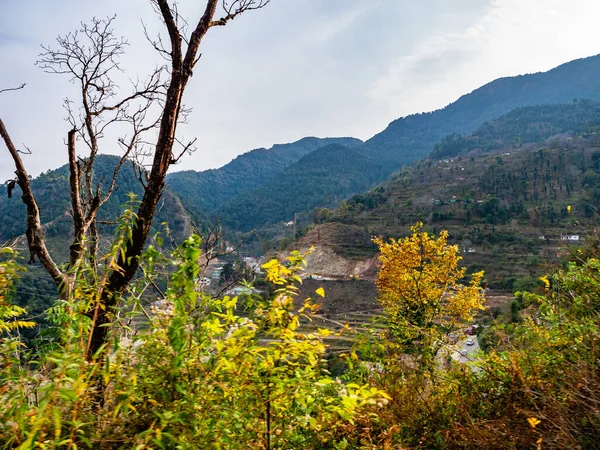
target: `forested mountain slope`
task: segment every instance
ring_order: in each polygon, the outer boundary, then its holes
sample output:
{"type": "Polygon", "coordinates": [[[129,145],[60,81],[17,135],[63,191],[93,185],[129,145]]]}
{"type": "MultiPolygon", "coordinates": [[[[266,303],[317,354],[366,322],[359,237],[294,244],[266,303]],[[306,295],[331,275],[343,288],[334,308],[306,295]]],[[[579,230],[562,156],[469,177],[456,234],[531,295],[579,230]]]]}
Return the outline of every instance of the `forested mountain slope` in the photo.
{"type": "MultiPolygon", "coordinates": [[[[342,203],[337,210],[313,215],[320,218],[359,228],[372,235],[399,236],[406,234],[416,222],[421,221],[434,231],[449,229],[453,243],[458,244],[468,267],[485,269],[491,286],[500,289],[512,289],[526,282],[535,282],[535,276],[544,262],[551,263],[570,246],[583,241],[600,219],[600,137],[596,132],[600,120],[585,116],[581,118],[590,127],[578,135],[566,133],[547,139],[546,131],[541,133],[542,140],[534,144],[520,144],[511,133],[494,143],[506,141],[504,147],[495,145],[493,150],[465,147],[466,153],[448,159],[420,161],[398,173],[394,178],[367,192],[357,195],[342,203]]],[[[514,130],[510,122],[504,118],[483,127],[472,135],[464,138],[467,143],[485,136],[485,129],[514,130]]],[[[359,241],[357,249],[346,248],[345,252],[368,255],[374,249],[359,241]]],[[[523,118],[542,109],[520,109],[523,118]]],[[[575,111],[579,108],[566,105],[565,109],[575,111]]],[[[586,107],[597,108],[597,104],[590,103],[586,107]]],[[[529,121],[529,127],[533,127],[534,121],[529,121]]]]}
{"type": "MultiPolygon", "coordinates": [[[[525,133],[513,124],[513,134],[521,134],[523,142],[534,142],[538,137],[574,129],[571,125],[576,122],[577,126],[584,127],[589,123],[580,120],[582,115],[597,115],[598,106],[587,102],[570,103],[575,99],[584,98],[600,101],[600,79],[594,75],[600,70],[600,55],[564,64],[548,72],[498,79],[464,96],[445,108],[434,112],[413,115],[396,120],[380,133],[354,149],[356,153],[347,153],[343,159],[337,159],[326,154],[318,158],[320,167],[312,172],[305,160],[299,158],[294,162],[280,160],[269,151],[255,151],[238,158],[224,168],[213,171],[173,174],[170,179],[171,186],[182,198],[187,208],[197,217],[203,212],[210,215],[219,212],[231,229],[242,231],[264,226],[275,221],[290,220],[295,214],[308,211],[316,207],[330,205],[332,200],[347,197],[385,179],[404,164],[426,157],[446,135],[470,133],[485,123],[521,107],[539,105],[571,103],[571,107],[565,109],[560,106],[528,110],[538,129],[525,133]],[[252,162],[260,156],[268,160],[245,165],[245,158],[252,162]],[[360,164],[360,171],[353,165],[348,172],[345,168],[353,164],[360,164]],[[536,118],[536,113],[544,116],[546,123],[536,118]],[[269,195],[277,196],[277,201],[268,200],[269,195]],[[288,167],[289,171],[284,173],[283,167],[288,167]],[[333,174],[340,174],[341,180],[333,174]]],[[[482,133],[482,137],[493,139],[494,130],[490,129],[482,133]]],[[[504,133],[512,117],[507,117],[500,133],[504,133]]],[[[446,147],[453,147],[452,137],[441,144],[446,147]]],[[[515,113],[523,119],[524,113],[515,113]]],[[[504,141],[493,145],[506,145],[504,141]]]]}
{"type": "Polygon", "coordinates": [[[578,100],[568,104],[541,105],[519,108],[493,121],[485,123],[470,135],[465,136],[454,133],[444,138],[441,143],[436,144],[430,155],[432,159],[451,157],[474,150],[489,151],[527,143],[538,142],[549,137],[565,133],[575,136],[599,130],[600,123],[600,103],[589,100],[578,100]]]}
{"type": "Polygon", "coordinates": [[[568,103],[574,99],[585,98],[600,101],[600,80],[597,76],[600,66],[600,55],[591,57],[569,62],[547,72],[498,79],[460,98],[455,102],[442,109],[432,112],[412,115],[395,120],[383,131],[367,141],[360,147],[360,151],[378,161],[383,169],[388,168],[388,174],[401,165],[427,156],[435,144],[445,136],[454,133],[470,133],[485,122],[495,119],[519,107],[546,104],[568,103]]]}
{"type": "Polygon", "coordinates": [[[220,216],[224,224],[234,230],[247,231],[273,222],[293,220],[296,212],[310,210],[316,206],[332,206],[353,193],[369,188],[375,180],[372,174],[372,162],[355,150],[338,144],[331,144],[307,155],[288,167],[276,177],[256,189],[241,195],[224,205],[220,216]]]}
{"type": "Polygon", "coordinates": [[[298,141],[287,144],[278,144],[268,149],[262,148],[250,151],[239,156],[223,167],[199,172],[191,170],[174,173],[168,176],[167,181],[170,188],[175,191],[182,200],[184,204],[195,216],[202,215],[210,217],[220,210],[221,206],[230,201],[235,197],[251,190],[265,183],[283,171],[286,167],[319,148],[331,144],[340,144],[350,147],[355,147],[363,142],[354,138],[323,138],[307,137],[298,141]]]}
{"type": "MultiPolygon", "coordinates": [[[[66,165],[55,170],[49,171],[32,180],[32,188],[40,207],[41,221],[48,237],[64,237],[70,235],[72,228],[72,219],[70,215],[69,172],[66,165]]],[[[21,192],[18,186],[13,190],[11,199],[8,196],[7,187],[0,184],[0,215],[2,222],[0,229],[0,242],[25,234],[26,228],[26,208],[21,199],[21,192]]],[[[129,200],[129,193],[136,194],[140,199],[144,192],[131,162],[127,162],[122,167],[117,180],[117,188],[109,200],[99,209],[99,221],[113,221],[119,217],[122,206],[129,200]]],[[[153,223],[154,227],[160,227],[161,222],[166,221],[176,236],[182,237],[190,232],[188,216],[180,200],[167,188],[157,208],[157,214],[153,223]]],[[[107,155],[99,155],[96,160],[95,180],[101,180],[105,189],[111,178],[119,157],[107,155]]],[[[104,226],[106,233],[112,234],[112,228],[104,226]]],[[[100,227],[101,233],[103,229],[101,223],[100,227]]]]}

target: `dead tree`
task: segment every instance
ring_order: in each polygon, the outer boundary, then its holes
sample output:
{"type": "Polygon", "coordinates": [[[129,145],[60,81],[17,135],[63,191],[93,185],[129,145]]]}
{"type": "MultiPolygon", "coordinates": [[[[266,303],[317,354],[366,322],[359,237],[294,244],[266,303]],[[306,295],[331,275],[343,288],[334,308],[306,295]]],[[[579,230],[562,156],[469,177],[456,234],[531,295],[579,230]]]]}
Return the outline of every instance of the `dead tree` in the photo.
{"type": "Polygon", "coordinates": [[[44,47],[37,64],[47,72],[68,75],[80,93],[77,102],[68,100],[65,104],[71,129],[66,137],[69,162],[71,210],[74,233],[66,268],[59,268],[47,249],[38,207],[24,163],[4,124],[0,118],[0,134],[15,164],[16,183],[22,190],[22,199],[27,207],[27,240],[32,262],[36,257],[56,283],[62,296],[68,297],[78,270],[89,257],[90,267],[96,267],[95,261],[98,247],[98,232],[96,220],[99,210],[115,191],[118,173],[125,162],[145,154],[153,159],[151,168],[140,177],[145,191],[136,213],[131,239],[125,243],[125,248],[102,290],[99,301],[88,313],[93,320],[87,352],[90,358],[102,348],[107,340],[114,309],[136,274],[158,202],[161,197],[169,168],[191,149],[194,141],[184,145],[176,136],[177,126],[187,113],[183,105],[184,92],[201,55],[199,51],[203,38],[211,28],[224,25],[243,13],[264,7],[271,0],[207,0],[205,10],[189,34],[189,23],[180,16],[176,3],[168,0],[149,0],[161,19],[169,39],[159,36],[153,39],[145,29],[146,37],[167,64],[156,68],[144,82],[135,82],[131,92],[123,96],[114,77],[120,71],[119,60],[125,51],[126,41],[115,37],[111,27],[114,17],[103,20],[95,19],[77,31],[57,38],[57,48],[44,47]],[[117,141],[124,151],[105,190],[93,176],[96,157],[100,150],[101,141],[109,127],[119,128],[127,125],[128,131],[117,141]],[[76,142],[84,142],[85,152],[78,156],[76,142]],[[219,3],[224,13],[217,19],[219,3]],[[145,135],[155,138],[150,145],[145,135]]]}

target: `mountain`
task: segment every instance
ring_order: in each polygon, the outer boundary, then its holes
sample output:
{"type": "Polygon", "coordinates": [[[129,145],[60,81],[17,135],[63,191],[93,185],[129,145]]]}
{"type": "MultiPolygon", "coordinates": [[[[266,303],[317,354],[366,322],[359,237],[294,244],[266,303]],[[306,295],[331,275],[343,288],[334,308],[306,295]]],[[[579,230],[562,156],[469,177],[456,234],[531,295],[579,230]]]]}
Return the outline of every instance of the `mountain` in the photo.
{"type": "Polygon", "coordinates": [[[375,188],[357,195],[342,203],[338,209],[318,216],[330,222],[315,227],[308,235],[320,237],[320,245],[334,250],[338,256],[353,257],[358,254],[366,261],[377,251],[366,239],[358,239],[342,247],[338,241],[327,242],[327,228],[332,222],[337,224],[336,236],[345,234],[344,229],[361,230],[368,235],[399,236],[407,234],[411,226],[420,221],[431,231],[449,230],[452,242],[458,245],[468,269],[485,269],[490,287],[498,289],[518,289],[528,284],[535,286],[539,268],[557,261],[557,256],[568,251],[568,245],[583,241],[600,220],[600,103],[584,101],[571,104],[521,108],[482,126],[472,134],[462,137],[463,147],[454,152],[457,156],[419,161],[375,188]]]}
{"type": "MultiPolygon", "coordinates": [[[[40,208],[41,221],[46,233],[49,238],[70,236],[72,223],[70,214],[69,173],[68,166],[64,165],[58,169],[46,172],[32,180],[31,186],[40,208]]],[[[17,186],[9,199],[6,186],[0,185],[0,215],[2,222],[0,229],[0,242],[23,235],[26,230],[26,208],[21,199],[21,191],[17,186]]],[[[116,184],[117,188],[111,197],[100,209],[98,217],[100,221],[114,221],[121,214],[121,208],[129,199],[128,193],[134,193],[139,199],[143,194],[143,189],[137,177],[132,163],[126,163],[121,168],[116,184]]],[[[179,198],[167,189],[159,203],[153,225],[158,229],[161,223],[167,221],[175,236],[182,237],[191,232],[189,218],[179,198]]],[[[96,158],[94,178],[101,181],[105,189],[120,158],[116,156],[100,155],[96,158]]],[[[112,227],[100,224],[100,231],[112,236],[112,227]]]]}
{"type": "MultiPolygon", "coordinates": [[[[289,221],[298,213],[307,212],[318,206],[331,206],[340,199],[347,198],[379,183],[406,164],[425,157],[439,144],[436,150],[440,157],[463,144],[458,134],[468,134],[480,127],[478,135],[472,135],[461,151],[485,145],[505,146],[507,142],[526,142],[568,130],[577,132],[572,125],[576,123],[585,128],[587,123],[579,121],[580,116],[597,117],[597,105],[587,102],[572,103],[568,110],[560,106],[526,110],[531,117],[525,118],[523,111],[515,114],[538,127],[526,129],[511,116],[505,116],[505,123],[493,125],[504,127],[498,132],[484,125],[517,108],[541,105],[570,103],[574,98],[600,100],[600,80],[595,74],[600,70],[600,55],[568,63],[547,72],[499,79],[478,89],[440,110],[401,118],[391,123],[385,130],[363,143],[355,138],[306,138],[290,144],[276,145],[269,149],[256,149],[238,157],[222,168],[200,172],[189,171],[170,174],[167,181],[169,189],[177,195],[162,206],[184,206],[196,221],[208,220],[218,213],[233,230],[248,230],[279,221],[289,221]],[[498,141],[499,132],[504,140],[498,141]]],[[[42,220],[48,223],[49,231],[66,230],[57,219],[67,211],[66,171],[58,170],[33,182],[40,190],[40,201],[45,204],[42,220]]],[[[0,233],[0,239],[24,232],[23,216],[13,208],[24,208],[17,202],[12,202],[10,208],[3,197],[0,206],[5,222],[0,233]]],[[[124,193],[128,192],[130,181],[123,179],[124,187],[109,208],[113,217],[118,211],[118,205],[125,200],[124,193]]],[[[172,226],[186,225],[187,214],[167,214],[163,211],[172,226]]],[[[139,192],[139,187],[131,185],[132,192],[139,192]]]]}
{"type": "Polygon", "coordinates": [[[600,101],[600,80],[596,75],[600,69],[600,55],[573,61],[546,72],[497,79],[470,93],[461,97],[455,102],[442,109],[432,112],[412,115],[395,120],[383,131],[365,142],[358,150],[378,161],[384,173],[390,173],[402,165],[426,157],[432,149],[444,136],[454,133],[470,133],[485,122],[495,119],[519,107],[536,105],[568,103],[575,99],[585,98],[600,101]]]}
{"type": "Polygon", "coordinates": [[[323,138],[307,137],[292,143],[275,145],[268,149],[262,148],[253,150],[239,156],[223,167],[199,172],[191,170],[173,173],[167,177],[167,183],[170,188],[177,193],[188,210],[193,213],[195,217],[210,217],[220,210],[221,206],[237,196],[245,193],[267,182],[279,174],[287,167],[313,151],[330,144],[340,144],[349,147],[355,147],[363,142],[355,138],[323,138]]]}
{"type": "MultiPolygon", "coordinates": [[[[173,174],[170,179],[171,186],[181,197],[186,207],[197,215],[201,211],[211,215],[218,211],[227,221],[227,225],[237,230],[246,230],[267,225],[277,220],[291,220],[295,213],[305,212],[319,206],[326,206],[334,199],[348,197],[364,188],[381,182],[404,165],[426,157],[444,137],[454,134],[469,134],[484,124],[521,107],[569,103],[576,99],[600,100],[600,79],[596,75],[600,70],[600,55],[564,64],[547,72],[498,79],[466,95],[444,108],[433,112],[412,115],[395,120],[383,131],[338,159],[326,154],[318,158],[320,167],[311,172],[310,160],[305,160],[296,152],[297,161],[281,160],[283,151],[276,157],[263,149],[242,156],[252,161],[260,155],[268,159],[244,166],[245,159],[240,157],[224,168],[213,171],[173,174]],[[339,174],[343,178],[339,181],[333,174],[339,174]],[[264,197],[274,196],[272,201],[264,197]]],[[[556,122],[565,111],[557,107],[556,112],[544,111],[550,124],[539,123],[541,133],[559,131],[561,126],[569,128],[569,124],[556,122]]],[[[576,120],[578,114],[588,114],[587,105],[583,103],[566,112],[576,120]]],[[[534,134],[528,135],[514,128],[526,141],[537,138],[534,134]]],[[[322,148],[312,150],[317,154],[328,150],[322,148]]],[[[493,129],[481,133],[491,136],[493,129]]],[[[449,142],[439,144],[448,147],[449,142]]],[[[347,146],[349,142],[338,142],[347,146]]],[[[516,135],[509,138],[512,142],[516,135]]]]}
{"type": "Polygon", "coordinates": [[[338,144],[330,144],[307,155],[285,169],[279,174],[259,187],[238,196],[223,205],[220,217],[223,223],[233,229],[241,231],[247,231],[270,223],[293,220],[296,211],[308,211],[317,206],[333,206],[352,193],[367,189],[374,183],[372,162],[354,149],[338,144]]]}
{"type": "Polygon", "coordinates": [[[470,135],[465,136],[455,133],[445,137],[441,143],[435,145],[429,156],[433,159],[437,159],[451,157],[474,150],[487,151],[521,144],[537,142],[559,134],[568,133],[574,136],[592,131],[597,131],[600,120],[600,103],[589,100],[578,100],[568,104],[542,105],[519,108],[491,122],[487,122],[470,135]]]}

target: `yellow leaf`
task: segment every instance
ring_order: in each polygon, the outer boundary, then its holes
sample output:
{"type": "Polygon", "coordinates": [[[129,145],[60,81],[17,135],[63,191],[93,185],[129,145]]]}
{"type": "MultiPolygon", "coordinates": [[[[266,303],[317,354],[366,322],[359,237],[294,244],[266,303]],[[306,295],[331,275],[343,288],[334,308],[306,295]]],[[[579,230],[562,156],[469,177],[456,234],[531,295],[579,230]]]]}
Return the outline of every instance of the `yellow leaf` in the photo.
{"type": "Polygon", "coordinates": [[[320,296],[324,298],[325,296],[325,292],[323,288],[321,287],[319,287],[315,292],[320,296]]]}
{"type": "Polygon", "coordinates": [[[392,400],[392,397],[384,391],[378,390],[377,393],[381,396],[388,400],[392,400]]]}
{"type": "Polygon", "coordinates": [[[529,417],[531,418],[527,418],[527,420],[531,427],[534,428],[541,422],[540,420],[534,417],[529,417]]]}

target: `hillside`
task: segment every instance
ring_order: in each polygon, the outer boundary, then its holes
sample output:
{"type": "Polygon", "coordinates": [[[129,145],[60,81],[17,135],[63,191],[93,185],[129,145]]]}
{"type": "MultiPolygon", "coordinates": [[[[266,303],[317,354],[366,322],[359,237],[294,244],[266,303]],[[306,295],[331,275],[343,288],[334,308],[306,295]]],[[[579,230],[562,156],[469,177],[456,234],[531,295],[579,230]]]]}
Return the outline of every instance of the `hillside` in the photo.
{"type": "MultiPolygon", "coordinates": [[[[429,160],[418,162],[376,188],[343,202],[337,210],[327,212],[327,220],[360,229],[368,235],[402,236],[417,222],[422,220],[433,232],[448,228],[453,242],[458,244],[468,268],[485,268],[491,288],[512,289],[535,282],[535,277],[545,264],[551,264],[572,245],[582,242],[598,222],[598,208],[600,204],[600,140],[593,125],[591,131],[576,137],[562,135],[534,144],[517,144],[507,137],[508,145],[486,153],[476,149],[460,156],[439,161],[429,160]],[[577,236],[568,241],[567,235],[577,236]]],[[[363,252],[365,260],[374,249],[360,240],[353,249],[346,248],[337,254],[363,252]]],[[[510,122],[503,119],[485,126],[500,130],[501,124],[510,122]]],[[[479,130],[464,140],[468,142],[484,134],[479,130]]],[[[523,109],[519,113],[527,115],[530,111],[523,109]]],[[[316,226],[317,233],[326,224],[316,226]]],[[[324,242],[325,247],[336,247],[324,242]]]]}
{"type": "Polygon", "coordinates": [[[369,188],[375,180],[372,174],[373,164],[356,150],[337,144],[331,144],[307,155],[285,169],[276,177],[253,190],[236,197],[222,207],[220,217],[224,224],[232,229],[243,231],[275,222],[293,220],[296,212],[310,210],[316,206],[332,206],[353,193],[369,188]]]}
{"type": "Polygon", "coordinates": [[[519,108],[491,122],[486,122],[470,135],[464,136],[455,133],[444,138],[441,143],[436,144],[429,156],[433,159],[451,157],[474,150],[489,151],[514,146],[521,144],[538,142],[553,136],[566,133],[576,136],[597,128],[600,123],[600,103],[588,100],[579,100],[566,104],[541,105],[519,108]]]}
{"type": "Polygon", "coordinates": [[[298,141],[287,144],[277,144],[268,149],[263,148],[252,150],[239,156],[223,167],[199,172],[191,170],[173,173],[167,177],[167,185],[179,195],[186,208],[196,216],[204,216],[210,218],[221,209],[222,205],[243,194],[267,182],[283,171],[287,167],[318,148],[331,144],[340,144],[349,147],[355,147],[363,142],[354,138],[323,138],[307,137],[298,141]]]}
{"type": "Polygon", "coordinates": [[[293,246],[304,253],[308,252],[306,273],[320,275],[339,280],[347,280],[357,278],[373,279],[377,272],[376,246],[371,240],[372,236],[361,227],[332,222],[315,228],[311,230],[293,246]]]}
{"type": "MultiPolygon", "coordinates": [[[[272,151],[259,150],[243,155],[222,169],[197,173],[187,172],[172,175],[169,179],[172,187],[181,197],[187,209],[197,217],[204,213],[211,215],[219,211],[230,229],[241,231],[264,227],[276,221],[290,221],[296,213],[307,212],[316,207],[331,205],[334,200],[347,197],[384,180],[400,167],[426,157],[445,136],[456,135],[442,143],[445,148],[452,147],[459,134],[469,134],[484,124],[521,107],[570,103],[575,99],[600,100],[600,80],[594,75],[600,68],[600,55],[567,63],[547,72],[498,79],[466,95],[444,108],[433,112],[412,115],[395,120],[383,131],[360,145],[352,147],[355,153],[348,153],[344,159],[337,159],[325,154],[318,158],[319,168],[313,171],[299,152],[294,153],[296,162],[274,156],[272,151]],[[334,176],[323,177],[323,174],[341,174],[342,180],[334,176]]],[[[560,106],[554,106],[541,110],[531,110],[531,114],[544,114],[548,125],[536,119],[540,129],[528,134],[516,129],[522,136],[522,142],[534,142],[540,138],[573,129],[572,123],[579,123],[583,127],[588,125],[577,120],[592,109],[597,116],[597,105],[582,102],[571,104],[571,112],[560,106]],[[570,123],[559,123],[565,113],[574,120],[570,123]]],[[[483,134],[492,139],[493,130],[489,130],[483,134]]],[[[514,143],[514,131],[509,140],[514,143]]],[[[313,150],[317,153],[326,150],[322,149],[313,150]]]]}
{"type": "MultiPolygon", "coordinates": [[[[40,207],[41,221],[49,238],[58,237],[63,238],[71,233],[71,218],[68,212],[70,207],[68,167],[65,165],[55,170],[49,171],[33,179],[31,183],[33,191],[40,207]]],[[[17,187],[13,192],[12,198],[8,198],[7,187],[0,184],[0,215],[2,222],[0,229],[0,240],[6,241],[24,234],[26,229],[26,208],[21,199],[21,190],[17,187]]],[[[140,198],[143,194],[143,190],[134,170],[132,163],[126,163],[122,168],[117,179],[117,188],[111,197],[100,209],[98,217],[100,221],[114,221],[120,214],[121,208],[128,200],[128,194],[133,193],[140,198]]],[[[166,190],[157,208],[157,213],[153,223],[155,228],[160,228],[161,222],[167,222],[176,236],[183,237],[191,231],[189,218],[181,202],[170,190],[166,190]]],[[[118,156],[100,155],[96,158],[94,178],[101,181],[105,188],[111,177],[115,166],[119,160],[118,156]]],[[[112,235],[112,227],[99,225],[101,231],[112,235]]]]}
{"type": "Polygon", "coordinates": [[[600,55],[572,61],[546,72],[498,79],[471,92],[444,108],[433,112],[412,115],[395,120],[383,131],[367,141],[360,147],[360,151],[381,163],[382,167],[389,167],[389,173],[399,166],[425,157],[444,136],[454,133],[469,134],[486,121],[493,120],[519,107],[546,104],[568,103],[575,99],[581,98],[600,100],[600,82],[595,75],[600,69],[600,55]]]}

